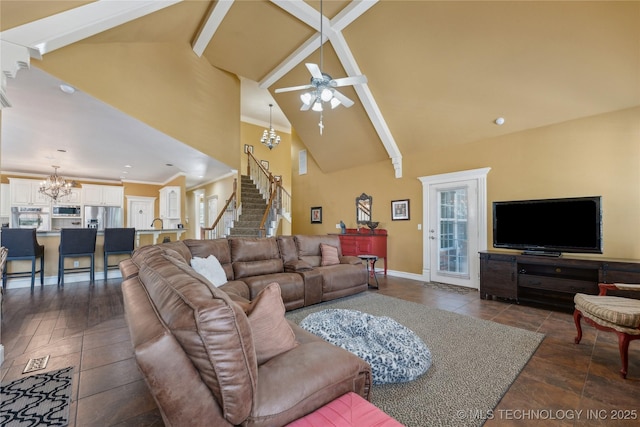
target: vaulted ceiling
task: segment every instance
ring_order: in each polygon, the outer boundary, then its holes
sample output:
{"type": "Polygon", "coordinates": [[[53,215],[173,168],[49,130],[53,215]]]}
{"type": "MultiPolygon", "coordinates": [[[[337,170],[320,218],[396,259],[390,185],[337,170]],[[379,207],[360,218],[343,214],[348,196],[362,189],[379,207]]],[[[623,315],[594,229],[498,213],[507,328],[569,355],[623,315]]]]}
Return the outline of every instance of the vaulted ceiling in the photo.
{"type": "MultiPolygon", "coordinates": [[[[328,1],[323,2],[323,71],[334,78],[365,74],[369,83],[339,90],[356,103],[350,108],[325,109],[323,113],[324,134],[319,133],[320,113],[300,110],[300,92],[274,93],[276,88],[308,84],[310,76],[304,62],[320,63],[320,1],[292,0],[218,1],[169,1],[155,12],[84,35],[81,43],[188,43],[214,66],[255,82],[269,91],[322,170],[329,172],[388,159],[397,176],[402,176],[402,157],[412,156],[429,149],[436,149],[640,105],[640,2],[574,2],[394,1],[390,0],[328,1]],[[505,117],[504,126],[494,124],[496,117],[505,117]]],[[[4,40],[26,24],[57,13],[70,13],[92,2],[50,1],[33,2],[4,0],[0,3],[2,36],[4,40]]]]}

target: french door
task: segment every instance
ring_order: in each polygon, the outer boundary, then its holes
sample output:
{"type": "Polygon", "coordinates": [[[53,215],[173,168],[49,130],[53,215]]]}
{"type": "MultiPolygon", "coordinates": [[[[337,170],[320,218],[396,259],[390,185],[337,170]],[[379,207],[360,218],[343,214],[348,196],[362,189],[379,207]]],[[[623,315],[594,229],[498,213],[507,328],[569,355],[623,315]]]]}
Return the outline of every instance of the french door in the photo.
{"type": "Polygon", "coordinates": [[[424,266],[426,280],[479,289],[479,251],[486,249],[486,176],[489,168],[420,178],[423,183],[425,226],[423,242],[424,266]]]}

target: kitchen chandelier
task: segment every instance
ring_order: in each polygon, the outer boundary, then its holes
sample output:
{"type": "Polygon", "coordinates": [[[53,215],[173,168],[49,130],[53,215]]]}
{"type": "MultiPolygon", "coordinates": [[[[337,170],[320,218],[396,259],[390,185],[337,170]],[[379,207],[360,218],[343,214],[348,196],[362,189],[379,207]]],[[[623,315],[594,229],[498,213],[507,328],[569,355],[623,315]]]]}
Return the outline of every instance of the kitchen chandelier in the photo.
{"type": "Polygon", "coordinates": [[[273,104],[269,104],[270,110],[270,117],[269,128],[268,130],[264,129],[263,135],[261,139],[261,143],[268,147],[270,150],[276,146],[280,143],[280,136],[276,135],[276,134],[272,125],[272,110],[273,104]]]}
{"type": "Polygon", "coordinates": [[[54,169],[54,173],[41,182],[39,192],[51,198],[54,202],[58,202],[58,198],[63,197],[71,193],[71,183],[66,181],[65,179],[57,174],[57,170],[60,166],[52,166],[54,169]]]}

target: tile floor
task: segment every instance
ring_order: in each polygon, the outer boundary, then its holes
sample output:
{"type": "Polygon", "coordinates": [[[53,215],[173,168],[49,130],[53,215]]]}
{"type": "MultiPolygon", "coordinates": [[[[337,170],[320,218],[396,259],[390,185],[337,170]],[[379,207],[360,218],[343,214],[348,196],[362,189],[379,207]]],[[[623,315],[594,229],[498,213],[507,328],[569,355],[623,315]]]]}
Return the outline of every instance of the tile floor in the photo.
{"type": "MultiPolygon", "coordinates": [[[[503,302],[481,300],[475,290],[460,292],[407,279],[379,275],[380,289],[370,291],[512,326],[545,333],[545,339],[492,414],[477,413],[471,408],[462,408],[464,415],[487,419],[485,426],[618,426],[640,425],[640,342],[631,342],[628,380],[620,379],[617,340],[614,334],[598,332],[585,326],[582,344],[574,345],[575,328],[571,314],[503,302]],[[612,418],[626,416],[637,420],[616,420],[612,418]]],[[[37,289],[33,295],[29,289],[12,289],[10,280],[4,296],[1,343],[5,346],[5,361],[0,368],[1,381],[8,381],[19,377],[29,358],[51,355],[46,371],[72,365],[76,368],[71,411],[71,426],[163,426],[160,415],[136,366],[124,316],[119,280],[99,281],[95,284],[69,283],[62,290],[50,285],[37,289]]],[[[439,425],[436,420],[425,420],[425,426],[439,425]]]]}

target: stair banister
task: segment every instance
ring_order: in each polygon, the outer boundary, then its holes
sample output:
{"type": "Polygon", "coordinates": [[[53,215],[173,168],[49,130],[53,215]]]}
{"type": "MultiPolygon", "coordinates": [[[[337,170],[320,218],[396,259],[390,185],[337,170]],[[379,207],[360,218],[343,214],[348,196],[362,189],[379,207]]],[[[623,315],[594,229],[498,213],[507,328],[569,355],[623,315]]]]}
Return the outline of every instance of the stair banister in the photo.
{"type": "Polygon", "coordinates": [[[235,220],[236,217],[236,211],[237,189],[237,178],[234,178],[233,185],[233,191],[231,195],[225,204],[223,208],[216,219],[213,223],[211,227],[201,227],[200,239],[205,240],[207,232],[217,235],[219,234],[214,232],[216,228],[221,220],[227,213],[227,212],[231,211],[235,220]]]}

